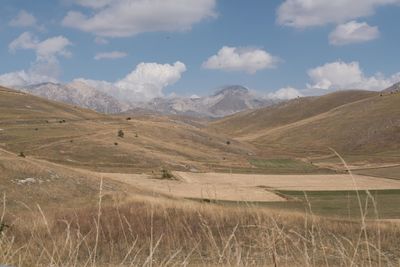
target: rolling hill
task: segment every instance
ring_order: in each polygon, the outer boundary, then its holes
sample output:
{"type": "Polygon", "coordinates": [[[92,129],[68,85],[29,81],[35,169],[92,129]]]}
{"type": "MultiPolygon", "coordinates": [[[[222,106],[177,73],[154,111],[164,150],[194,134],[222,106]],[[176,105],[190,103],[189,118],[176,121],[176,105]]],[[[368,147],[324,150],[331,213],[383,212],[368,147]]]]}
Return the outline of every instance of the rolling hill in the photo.
{"type": "Polygon", "coordinates": [[[360,155],[367,156],[379,154],[378,160],[389,158],[399,162],[400,150],[400,94],[391,94],[381,95],[375,92],[359,91],[342,91],[318,97],[311,97],[301,98],[266,108],[234,115],[212,123],[209,127],[219,133],[230,134],[238,140],[249,142],[268,154],[283,154],[301,157],[330,154],[329,147],[330,147],[345,155],[360,155]]]}
{"type": "Polygon", "coordinates": [[[248,154],[252,154],[254,149],[250,146],[230,139],[225,135],[209,133],[201,123],[195,122],[191,123],[187,118],[155,116],[138,116],[129,118],[125,116],[111,116],[98,113],[93,111],[47,100],[17,91],[0,88],[0,148],[12,152],[16,155],[22,152],[27,156],[75,167],[108,172],[144,172],[159,171],[162,167],[180,170],[205,170],[218,166],[250,166],[247,160],[248,154]],[[120,129],[124,132],[123,138],[116,135],[120,129]]]}

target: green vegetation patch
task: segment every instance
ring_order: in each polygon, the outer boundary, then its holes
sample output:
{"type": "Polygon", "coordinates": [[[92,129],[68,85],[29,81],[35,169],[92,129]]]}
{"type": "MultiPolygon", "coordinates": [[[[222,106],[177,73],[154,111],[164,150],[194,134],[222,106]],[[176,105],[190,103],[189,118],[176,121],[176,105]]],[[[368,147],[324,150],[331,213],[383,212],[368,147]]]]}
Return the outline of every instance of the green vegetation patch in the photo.
{"type": "Polygon", "coordinates": [[[390,178],[391,179],[396,179],[400,180],[400,166],[397,166],[393,167],[388,167],[380,168],[368,169],[358,170],[354,171],[355,173],[363,175],[378,177],[390,178]]]}
{"type": "Polygon", "coordinates": [[[250,159],[250,163],[255,167],[267,171],[265,172],[276,173],[320,173],[322,172],[329,173],[333,171],[326,169],[322,169],[316,166],[311,163],[304,162],[299,160],[291,159],[250,159]]]}
{"type": "MultiPolygon", "coordinates": [[[[288,200],[280,202],[255,202],[233,201],[209,200],[204,199],[200,201],[227,206],[241,206],[263,208],[269,208],[279,210],[294,211],[304,213],[313,214],[326,217],[344,219],[349,220],[360,219],[360,208],[356,191],[301,191],[292,191],[281,190],[274,192],[288,200]]],[[[369,192],[372,197],[369,197],[366,191],[359,191],[363,212],[367,214],[366,218],[370,220],[375,219],[400,219],[400,189],[394,189],[392,190],[370,190],[369,192]]]]}
{"type": "MultiPolygon", "coordinates": [[[[351,219],[360,218],[360,207],[356,191],[309,191],[305,192],[299,191],[278,191],[276,192],[286,197],[288,200],[287,202],[269,203],[263,203],[263,205],[274,208],[302,211],[306,211],[310,212],[310,208],[313,213],[318,215],[351,219]]],[[[400,190],[371,190],[369,197],[366,191],[359,191],[360,200],[363,208],[363,212],[367,212],[367,219],[374,219],[378,218],[387,219],[396,219],[400,218],[400,190]]]]}

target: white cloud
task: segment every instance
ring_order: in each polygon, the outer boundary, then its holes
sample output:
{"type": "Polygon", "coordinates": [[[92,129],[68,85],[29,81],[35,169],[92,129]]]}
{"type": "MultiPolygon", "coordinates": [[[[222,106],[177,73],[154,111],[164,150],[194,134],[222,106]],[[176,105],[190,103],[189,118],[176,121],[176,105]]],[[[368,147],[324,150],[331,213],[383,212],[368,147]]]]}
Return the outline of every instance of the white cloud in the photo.
{"type": "Polygon", "coordinates": [[[15,53],[17,49],[31,49],[35,50],[39,42],[39,40],[33,35],[29,32],[24,32],[18,37],[9,44],[9,48],[10,52],[15,53]]]}
{"type": "Polygon", "coordinates": [[[37,26],[37,22],[36,17],[24,10],[21,10],[16,17],[9,22],[9,25],[13,27],[35,27],[37,26]]]}
{"type": "Polygon", "coordinates": [[[56,83],[57,81],[56,79],[48,76],[38,74],[32,71],[27,72],[23,70],[21,71],[7,73],[0,75],[0,85],[8,87],[16,87],[25,86],[33,84],[37,84],[47,82],[52,82],[56,83]]]}
{"type": "Polygon", "coordinates": [[[168,64],[148,63],[141,63],[135,67],[137,68],[124,78],[116,82],[114,85],[124,91],[128,91],[135,99],[131,100],[148,100],[157,97],[163,96],[162,90],[169,85],[173,84],[179,80],[182,74],[186,71],[186,65],[178,61],[172,65],[168,64]]]}
{"type": "Polygon", "coordinates": [[[270,93],[268,94],[268,98],[282,100],[288,100],[303,96],[298,90],[292,87],[284,87],[286,88],[282,88],[272,93],[270,93]]]}
{"type": "Polygon", "coordinates": [[[106,39],[101,37],[96,36],[98,37],[95,37],[94,41],[96,44],[103,45],[107,44],[110,42],[106,39]]]}
{"type": "Polygon", "coordinates": [[[377,26],[373,27],[369,25],[365,22],[350,21],[350,22],[343,24],[338,25],[335,30],[330,33],[329,38],[330,44],[335,45],[343,45],[355,43],[360,43],[370,41],[375,39],[379,37],[379,30],[377,26]]]}
{"type": "Polygon", "coordinates": [[[178,61],[174,64],[142,63],[138,64],[134,70],[122,79],[114,83],[112,83],[105,81],[81,79],[77,79],[77,80],[85,83],[95,88],[111,95],[123,101],[130,101],[137,102],[150,100],[154,98],[163,96],[163,89],[168,86],[173,84],[180,80],[182,75],[186,71],[186,67],[184,63],[178,61]]]}
{"type": "Polygon", "coordinates": [[[35,16],[32,14],[24,10],[21,10],[16,17],[12,19],[9,23],[10,26],[15,27],[29,27],[37,29],[35,30],[44,31],[45,29],[46,28],[42,25],[39,25],[35,16]]]}
{"type": "Polygon", "coordinates": [[[129,37],[143,32],[172,31],[185,31],[190,29],[194,23],[197,23],[207,18],[214,17],[215,13],[216,0],[118,0],[105,0],[99,1],[79,0],[75,0],[76,4],[92,9],[93,15],[88,16],[80,12],[70,10],[61,23],[65,26],[75,28],[86,32],[90,32],[102,37],[129,37]]]}
{"type": "Polygon", "coordinates": [[[20,49],[29,50],[33,50],[36,54],[36,60],[31,65],[30,69],[26,71],[24,70],[7,73],[0,76],[0,83],[6,86],[23,86],[31,84],[46,82],[56,82],[61,72],[58,59],[59,56],[69,57],[71,54],[66,48],[71,45],[71,42],[66,38],[62,36],[57,36],[41,41],[35,36],[28,32],[24,32],[9,44],[9,50],[13,53],[20,49]]]}
{"type": "Polygon", "coordinates": [[[319,26],[331,23],[339,24],[351,20],[372,15],[377,7],[385,5],[396,4],[400,4],[400,0],[337,0],[333,1],[321,0],[287,0],[281,4],[277,11],[277,21],[279,24],[298,28],[304,28],[312,26],[319,26]]]}
{"type": "Polygon", "coordinates": [[[71,42],[66,38],[62,36],[58,36],[47,39],[43,41],[39,41],[36,37],[29,32],[23,32],[19,37],[12,41],[9,45],[9,51],[15,53],[17,49],[33,50],[36,52],[37,58],[42,60],[47,59],[51,59],[57,56],[63,56],[67,57],[70,56],[70,52],[65,48],[71,45],[71,42]]]}
{"type": "Polygon", "coordinates": [[[209,69],[213,69],[229,71],[244,71],[248,73],[253,74],[260,70],[268,68],[275,68],[279,60],[277,57],[273,56],[265,51],[260,49],[248,48],[240,48],[224,46],[224,47],[220,49],[217,55],[211,56],[207,61],[203,63],[203,67],[209,69]]]}
{"type": "Polygon", "coordinates": [[[365,75],[360,67],[358,62],[354,62],[346,63],[342,61],[336,61],[315,68],[307,71],[312,83],[307,85],[308,88],[312,88],[330,90],[355,89],[376,90],[381,90],[386,88],[396,82],[400,81],[400,72],[389,77],[386,77],[382,74],[377,74],[370,76],[365,75]]]}
{"type": "Polygon", "coordinates": [[[108,52],[100,53],[96,54],[94,58],[95,60],[108,59],[117,59],[126,57],[128,54],[124,52],[116,51],[111,51],[113,52],[108,52]]]}

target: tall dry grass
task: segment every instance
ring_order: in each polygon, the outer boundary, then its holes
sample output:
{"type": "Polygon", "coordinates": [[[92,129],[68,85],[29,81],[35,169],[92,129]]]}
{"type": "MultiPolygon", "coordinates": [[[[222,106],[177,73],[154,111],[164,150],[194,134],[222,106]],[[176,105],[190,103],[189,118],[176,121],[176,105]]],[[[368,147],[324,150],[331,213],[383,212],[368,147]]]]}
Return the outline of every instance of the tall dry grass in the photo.
{"type": "Polygon", "coordinates": [[[100,194],[98,207],[83,208],[72,211],[43,211],[39,206],[29,214],[21,217],[9,216],[4,211],[1,220],[11,226],[0,235],[0,263],[12,266],[183,266],[197,265],[206,266],[398,266],[400,257],[400,228],[394,224],[386,224],[375,222],[329,220],[312,215],[312,207],[305,214],[279,213],[252,207],[223,207],[211,204],[177,201],[151,197],[143,198],[139,197],[127,203],[104,204],[100,194]]]}
{"type": "MultiPolygon", "coordinates": [[[[230,207],[213,204],[169,199],[152,196],[136,196],[128,202],[115,199],[113,201],[103,196],[103,183],[101,180],[97,206],[65,210],[44,210],[38,205],[33,208],[26,204],[27,212],[15,214],[7,213],[6,196],[1,200],[2,209],[0,223],[0,251],[0,263],[12,266],[400,266],[400,225],[385,223],[378,220],[370,221],[366,220],[366,211],[369,205],[377,205],[370,193],[364,203],[359,196],[360,220],[349,221],[323,218],[314,215],[310,201],[304,213],[280,212],[249,206],[230,207]]],[[[375,208],[376,218],[379,212],[375,208]]]]}

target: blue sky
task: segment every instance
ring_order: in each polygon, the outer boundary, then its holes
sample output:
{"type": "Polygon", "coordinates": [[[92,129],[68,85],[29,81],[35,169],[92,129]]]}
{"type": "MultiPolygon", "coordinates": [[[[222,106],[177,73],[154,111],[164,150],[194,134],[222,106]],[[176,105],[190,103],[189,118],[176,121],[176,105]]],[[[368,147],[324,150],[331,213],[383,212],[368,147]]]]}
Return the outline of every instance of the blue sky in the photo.
{"type": "Polygon", "coordinates": [[[91,81],[92,86],[101,81],[146,97],[167,95],[173,92],[182,95],[207,95],[220,86],[231,84],[242,84],[261,93],[289,99],[297,94],[318,94],[326,91],[353,88],[377,90],[400,80],[399,48],[400,44],[400,0],[340,0],[336,1],[308,0],[234,0],[149,0],[145,6],[144,0],[43,0],[37,1],[15,0],[1,0],[0,19],[0,83],[10,86],[19,86],[44,80],[67,82],[80,78],[91,81]],[[55,37],[60,37],[49,42],[44,41],[55,37]],[[178,61],[185,66],[175,65],[178,61]],[[24,37],[15,42],[23,33],[24,37]],[[136,67],[142,63],[142,68],[136,67]]]}

